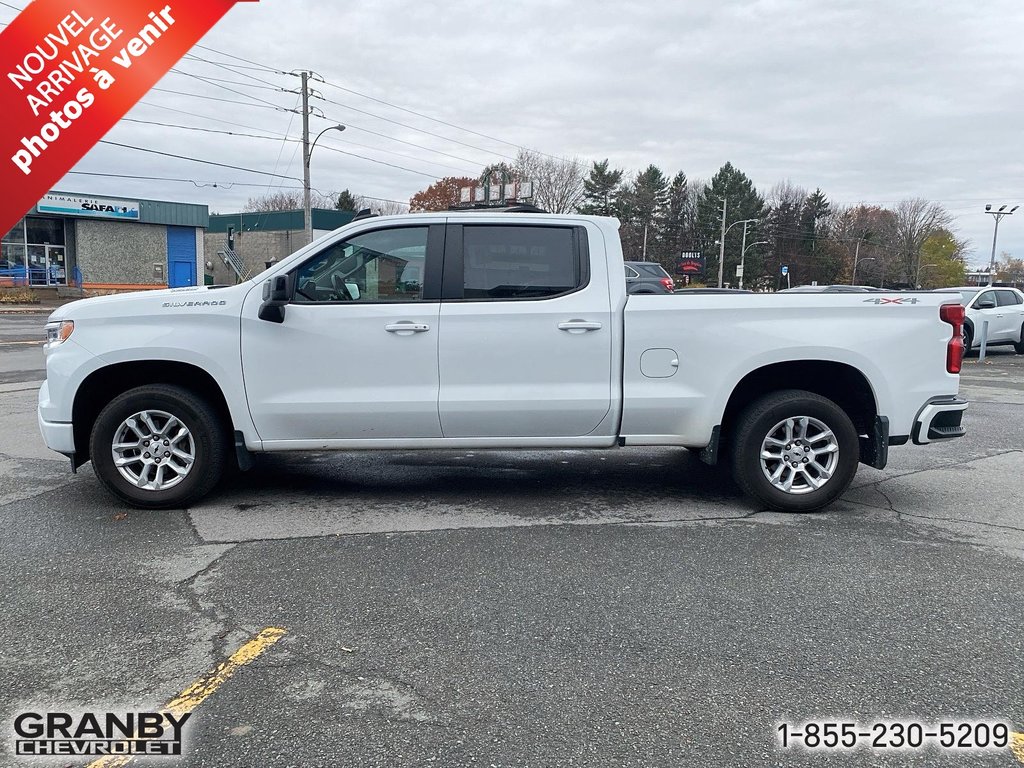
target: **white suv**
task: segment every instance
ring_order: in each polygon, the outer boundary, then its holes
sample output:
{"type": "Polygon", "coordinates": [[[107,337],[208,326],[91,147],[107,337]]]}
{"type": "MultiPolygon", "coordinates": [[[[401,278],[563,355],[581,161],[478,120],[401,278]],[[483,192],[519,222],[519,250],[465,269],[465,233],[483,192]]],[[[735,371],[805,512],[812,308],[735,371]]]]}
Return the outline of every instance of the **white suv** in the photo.
{"type": "Polygon", "coordinates": [[[973,286],[945,290],[941,292],[959,292],[962,298],[961,303],[966,307],[966,317],[963,327],[965,353],[974,348],[980,348],[984,325],[987,321],[987,346],[1008,345],[1012,344],[1018,354],[1024,354],[1024,293],[1014,288],[1002,287],[982,287],[973,286]]]}

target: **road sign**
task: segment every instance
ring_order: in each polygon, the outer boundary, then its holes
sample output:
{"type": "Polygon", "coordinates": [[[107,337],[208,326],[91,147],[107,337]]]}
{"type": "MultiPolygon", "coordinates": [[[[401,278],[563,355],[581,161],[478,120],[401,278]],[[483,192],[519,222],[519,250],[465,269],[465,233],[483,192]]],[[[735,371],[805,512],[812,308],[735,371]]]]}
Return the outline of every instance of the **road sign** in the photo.
{"type": "Polygon", "coordinates": [[[787,265],[782,265],[781,268],[781,274],[784,275],[788,275],[789,270],[787,265]]]}
{"type": "Polygon", "coordinates": [[[739,264],[736,268],[736,277],[741,279],[744,275],[744,266],[739,264]]]}

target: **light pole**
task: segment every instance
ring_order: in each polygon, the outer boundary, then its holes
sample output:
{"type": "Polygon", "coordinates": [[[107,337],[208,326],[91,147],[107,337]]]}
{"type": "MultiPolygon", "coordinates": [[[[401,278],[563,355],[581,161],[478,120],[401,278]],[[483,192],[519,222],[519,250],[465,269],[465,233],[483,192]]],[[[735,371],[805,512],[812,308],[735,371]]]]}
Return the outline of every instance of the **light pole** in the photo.
{"type": "MultiPolygon", "coordinates": [[[[853,274],[851,280],[851,285],[856,285],[856,274],[859,261],[877,260],[876,257],[866,257],[863,259],[858,259],[855,255],[855,260],[853,270],[853,274]]],[[[859,250],[859,243],[858,241],[858,252],[859,250]]]]}
{"type": "Polygon", "coordinates": [[[741,261],[738,280],[738,287],[741,291],[743,288],[743,280],[745,272],[745,255],[746,251],[755,246],[763,244],[768,244],[769,241],[758,241],[744,246],[741,252],[741,261]]]}
{"type": "Polygon", "coordinates": [[[989,271],[989,285],[993,285],[995,270],[996,246],[999,223],[1004,216],[1012,215],[1020,206],[1016,205],[1006,212],[1007,204],[1002,205],[997,211],[992,211],[992,204],[986,204],[985,211],[994,217],[995,222],[991,257],[989,271]]]}
{"type": "Polygon", "coordinates": [[[310,162],[312,152],[318,140],[327,132],[332,130],[345,131],[345,125],[338,124],[326,128],[318,134],[310,145],[308,141],[308,131],[304,131],[304,224],[309,244],[313,239],[313,232],[311,206],[310,162]]]}
{"type": "Polygon", "coordinates": [[[727,227],[725,225],[725,215],[726,211],[724,199],[723,200],[723,211],[722,230],[720,246],[719,266],[718,273],[718,288],[723,287],[724,265],[725,242],[726,236],[733,227],[739,225],[757,221],[757,219],[749,219],[737,221],[727,227]]]}

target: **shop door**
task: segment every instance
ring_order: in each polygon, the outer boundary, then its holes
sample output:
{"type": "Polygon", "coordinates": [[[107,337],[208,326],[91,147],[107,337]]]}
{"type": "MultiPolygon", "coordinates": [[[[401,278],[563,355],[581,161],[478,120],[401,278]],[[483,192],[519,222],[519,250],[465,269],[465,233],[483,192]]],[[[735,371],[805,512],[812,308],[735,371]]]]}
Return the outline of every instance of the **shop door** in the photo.
{"type": "Polygon", "coordinates": [[[52,246],[46,245],[46,270],[47,284],[53,286],[63,286],[67,285],[66,255],[64,246],[52,246]]]}
{"type": "Polygon", "coordinates": [[[47,271],[46,245],[27,245],[28,265],[28,284],[31,286],[45,286],[48,284],[47,277],[48,269],[47,271]]]}
{"type": "Polygon", "coordinates": [[[167,230],[168,250],[168,286],[172,288],[196,285],[196,237],[194,228],[168,226],[167,230]]]}

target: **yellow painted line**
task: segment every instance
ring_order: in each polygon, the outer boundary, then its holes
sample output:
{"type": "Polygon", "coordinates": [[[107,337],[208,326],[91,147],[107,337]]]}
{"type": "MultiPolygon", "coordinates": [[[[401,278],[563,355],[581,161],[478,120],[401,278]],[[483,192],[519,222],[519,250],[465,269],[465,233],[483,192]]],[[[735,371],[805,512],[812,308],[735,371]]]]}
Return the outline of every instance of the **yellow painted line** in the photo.
{"type": "Polygon", "coordinates": [[[1010,750],[1020,763],[1024,764],[1024,733],[1011,732],[1010,737],[1010,750]]]}
{"type": "MultiPolygon", "coordinates": [[[[236,650],[229,658],[182,691],[164,707],[163,711],[179,717],[186,713],[190,713],[214,693],[242,667],[252,662],[272,646],[286,634],[285,628],[267,627],[236,650]]],[[[86,768],[121,768],[131,762],[134,756],[105,756],[90,763],[86,768]]]]}

